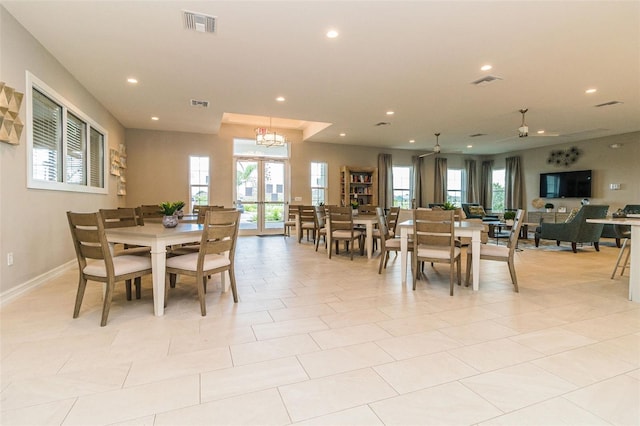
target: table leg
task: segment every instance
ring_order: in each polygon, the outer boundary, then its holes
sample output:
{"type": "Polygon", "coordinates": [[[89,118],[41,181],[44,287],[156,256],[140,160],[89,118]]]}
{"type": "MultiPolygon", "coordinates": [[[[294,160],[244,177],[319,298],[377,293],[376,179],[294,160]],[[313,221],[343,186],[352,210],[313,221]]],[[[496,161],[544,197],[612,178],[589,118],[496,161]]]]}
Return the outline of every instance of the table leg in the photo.
{"type": "Polygon", "coordinates": [[[406,227],[402,227],[401,230],[401,281],[403,285],[406,284],[407,278],[407,269],[408,247],[408,237],[409,229],[406,227]]]}
{"type": "Polygon", "coordinates": [[[631,244],[630,253],[629,289],[629,300],[636,302],[640,302],[640,230],[640,226],[631,226],[631,240],[626,243],[631,244]]]}
{"type": "Polygon", "coordinates": [[[373,248],[373,223],[371,222],[367,222],[366,225],[366,246],[368,260],[372,258],[373,248]]]}
{"type": "Polygon", "coordinates": [[[157,316],[163,316],[164,312],[165,275],[166,271],[166,247],[161,242],[157,242],[151,249],[152,273],[153,287],[154,309],[154,314],[157,316]]]}
{"type": "Polygon", "coordinates": [[[480,262],[480,258],[479,253],[480,253],[481,236],[481,231],[474,231],[472,234],[472,252],[479,255],[472,256],[472,287],[474,291],[478,291],[479,289],[480,262]]]}

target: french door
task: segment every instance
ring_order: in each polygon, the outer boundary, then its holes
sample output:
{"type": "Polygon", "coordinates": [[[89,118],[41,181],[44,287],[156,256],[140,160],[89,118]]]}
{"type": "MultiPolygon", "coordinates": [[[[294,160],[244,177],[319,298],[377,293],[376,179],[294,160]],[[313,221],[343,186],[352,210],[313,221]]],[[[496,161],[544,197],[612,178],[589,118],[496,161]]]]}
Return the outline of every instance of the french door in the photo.
{"type": "Polygon", "coordinates": [[[240,235],[259,235],[282,234],[284,230],[284,224],[285,200],[289,199],[287,180],[287,161],[281,160],[246,158],[236,158],[235,167],[235,207],[241,211],[240,235]]]}

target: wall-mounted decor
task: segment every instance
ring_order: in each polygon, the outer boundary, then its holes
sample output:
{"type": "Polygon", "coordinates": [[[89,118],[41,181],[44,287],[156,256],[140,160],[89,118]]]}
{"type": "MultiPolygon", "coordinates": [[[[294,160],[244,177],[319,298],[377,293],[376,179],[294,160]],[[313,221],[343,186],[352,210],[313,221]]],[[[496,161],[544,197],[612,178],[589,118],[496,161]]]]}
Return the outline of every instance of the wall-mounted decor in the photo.
{"type": "Polygon", "coordinates": [[[126,155],[126,148],[124,144],[120,144],[119,149],[110,149],[110,174],[118,177],[117,186],[117,195],[126,195],[126,170],[127,166],[126,155]]]}
{"type": "Polygon", "coordinates": [[[547,161],[548,164],[553,164],[557,166],[568,166],[576,162],[581,154],[581,151],[576,147],[572,147],[566,150],[552,150],[549,157],[547,161]]]}
{"type": "Polygon", "coordinates": [[[0,82],[0,141],[15,145],[19,144],[20,139],[24,126],[18,114],[20,109],[24,94],[16,91],[12,88],[8,86],[3,82],[0,82]]]}

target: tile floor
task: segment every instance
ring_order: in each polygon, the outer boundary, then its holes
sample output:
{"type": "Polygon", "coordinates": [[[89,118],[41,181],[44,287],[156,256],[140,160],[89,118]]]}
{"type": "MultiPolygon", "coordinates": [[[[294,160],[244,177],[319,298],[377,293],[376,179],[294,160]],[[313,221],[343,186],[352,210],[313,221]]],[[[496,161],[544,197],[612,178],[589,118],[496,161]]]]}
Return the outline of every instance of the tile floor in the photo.
{"type": "Polygon", "coordinates": [[[145,277],[142,300],[125,301],[123,284],[118,287],[107,326],[100,328],[101,292],[99,285],[89,286],[79,319],[71,319],[78,274],[73,269],[1,308],[1,425],[268,425],[275,424],[349,425],[640,425],[640,304],[627,301],[628,278],[608,279],[618,249],[605,243],[598,254],[590,247],[573,254],[568,247],[525,248],[515,255],[521,291],[514,294],[505,263],[483,261],[480,292],[459,286],[449,297],[447,267],[426,268],[429,281],[419,281],[417,292],[400,284],[400,259],[392,260],[383,275],[377,275],[378,258],[335,256],[330,260],[309,243],[298,244],[293,237],[241,237],[236,262],[240,302],[234,305],[231,297],[216,290],[217,276],[207,295],[208,315],[201,318],[194,283],[186,278],[170,291],[165,317],[153,317],[150,279],[145,277]]]}

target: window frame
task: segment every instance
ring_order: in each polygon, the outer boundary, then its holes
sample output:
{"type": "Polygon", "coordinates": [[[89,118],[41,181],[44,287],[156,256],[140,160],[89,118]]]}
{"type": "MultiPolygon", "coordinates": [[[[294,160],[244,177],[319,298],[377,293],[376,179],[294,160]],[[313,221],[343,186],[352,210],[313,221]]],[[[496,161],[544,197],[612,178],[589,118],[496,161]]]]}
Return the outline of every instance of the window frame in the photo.
{"type": "Polygon", "coordinates": [[[310,161],[310,179],[311,205],[319,205],[320,202],[326,204],[327,197],[328,193],[328,163],[319,161],[310,161]],[[324,172],[324,186],[314,186],[313,183],[314,178],[313,169],[314,165],[319,165],[324,172]],[[323,193],[323,200],[321,201],[317,200],[314,196],[315,191],[323,193]]]}
{"type": "Polygon", "coordinates": [[[456,169],[450,168],[452,169],[447,169],[447,188],[446,201],[450,202],[459,207],[461,206],[462,200],[466,200],[465,196],[466,196],[463,183],[464,176],[463,169],[456,169]],[[460,177],[460,189],[451,189],[450,185],[451,181],[449,174],[454,172],[459,173],[460,177]],[[451,195],[452,192],[459,193],[459,202],[453,197],[451,195]]]}
{"type": "Polygon", "coordinates": [[[502,213],[505,211],[505,207],[506,185],[506,169],[494,169],[492,172],[492,181],[491,185],[492,197],[492,202],[491,211],[494,213],[502,213]],[[496,193],[502,193],[502,202],[503,204],[502,209],[498,208],[494,208],[496,201],[500,197],[496,197],[496,193]],[[501,183],[496,179],[496,175],[501,173],[503,177],[501,183]],[[495,185],[500,184],[502,185],[502,189],[498,191],[495,190],[495,185]]]}
{"type": "Polygon", "coordinates": [[[105,194],[109,194],[108,163],[108,132],[94,120],[45,83],[27,71],[26,76],[26,110],[27,118],[26,122],[27,132],[27,188],[60,191],[105,194]],[[34,158],[33,93],[34,89],[41,92],[44,96],[60,107],[62,112],[60,125],[62,134],[61,141],[56,143],[59,157],[61,162],[60,171],[62,181],[52,181],[36,179],[34,175],[34,158]],[[67,181],[67,172],[68,142],[67,137],[68,115],[72,115],[84,123],[84,153],[83,157],[84,183],[71,183],[67,181]],[[91,186],[91,162],[94,155],[91,151],[91,140],[92,130],[97,131],[102,137],[102,152],[97,155],[102,157],[102,187],[91,186]]]}
{"type": "Polygon", "coordinates": [[[189,194],[189,211],[193,211],[196,205],[209,205],[211,202],[211,160],[210,156],[206,155],[189,155],[189,176],[188,180],[189,194]],[[195,158],[199,159],[198,163],[199,162],[206,158],[207,166],[207,184],[192,184],[192,179],[193,171],[191,167],[192,165],[192,160],[195,158]],[[207,196],[207,203],[203,204],[196,204],[194,199],[192,197],[193,192],[193,188],[206,188],[207,196]]]}
{"type": "Polygon", "coordinates": [[[412,203],[411,196],[413,192],[413,166],[392,166],[392,191],[393,195],[392,200],[392,207],[399,207],[405,209],[412,209],[412,203]],[[400,187],[396,187],[396,177],[400,175],[397,173],[396,169],[408,169],[408,188],[400,187]],[[396,204],[396,191],[406,192],[407,198],[407,205],[405,206],[396,204]]]}

